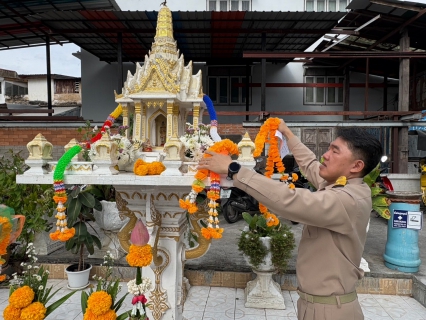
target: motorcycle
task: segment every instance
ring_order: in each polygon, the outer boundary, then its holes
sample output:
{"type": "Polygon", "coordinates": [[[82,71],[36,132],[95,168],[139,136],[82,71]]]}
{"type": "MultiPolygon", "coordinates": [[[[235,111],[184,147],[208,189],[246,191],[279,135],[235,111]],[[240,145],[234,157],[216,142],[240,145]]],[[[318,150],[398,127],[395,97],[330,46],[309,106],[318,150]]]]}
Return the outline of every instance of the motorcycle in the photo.
{"type": "MultiPolygon", "coordinates": [[[[245,192],[235,187],[229,188],[222,188],[220,192],[220,207],[225,220],[230,224],[238,221],[242,215],[243,212],[247,212],[252,215],[260,213],[259,208],[259,202],[254,198],[245,192]]],[[[298,167],[295,167],[290,174],[297,173],[300,178],[294,183],[297,188],[309,188],[310,186],[307,180],[301,175],[298,167]]],[[[260,157],[256,159],[256,165],[253,170],[263,175],[265,167],[266,157],[260,157]]],[[[298,222],[291,221],[294,225],[298,222]]]]}
{"type": "MultiPolygon", "coordinates": [[[[253,215],[260,212],[259,209],[259,202],[254,198],[245,192],[239,189],[234,187],[228,188],[222,188],[220,192],[220,205],[222,213],[226,221],[231,224],[237,222],[240,218],[243,212],[247,212],[253,215]]],[[[255,159],[256,163],[254,170],[263,175],[266,164],[266,157],[259,157],[255,159]]]]}

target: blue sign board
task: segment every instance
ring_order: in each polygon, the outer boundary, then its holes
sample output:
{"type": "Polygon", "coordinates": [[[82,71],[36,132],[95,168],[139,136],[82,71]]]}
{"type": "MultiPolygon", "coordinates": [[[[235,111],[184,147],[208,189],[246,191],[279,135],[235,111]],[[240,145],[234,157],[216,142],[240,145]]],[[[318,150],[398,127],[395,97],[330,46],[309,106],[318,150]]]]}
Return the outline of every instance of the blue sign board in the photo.
{"type": "Polygon", "coordinates": [[[393,220],[392,227],[395,228],[407,228],[407,224],[408,212],[407,210],[394,210],[393,213],[393,220]]]}

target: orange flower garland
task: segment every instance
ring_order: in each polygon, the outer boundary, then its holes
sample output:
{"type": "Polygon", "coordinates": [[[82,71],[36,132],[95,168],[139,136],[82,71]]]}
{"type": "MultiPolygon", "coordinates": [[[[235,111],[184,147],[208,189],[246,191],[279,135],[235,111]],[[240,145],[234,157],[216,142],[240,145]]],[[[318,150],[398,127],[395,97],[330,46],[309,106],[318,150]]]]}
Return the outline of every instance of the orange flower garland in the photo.
{"type": "MultiPolygon", "coordinates": [[[[203,181],[210,175],[210,188],[207,192],[207,197],[209,200],[209,215],[207,228],[202,228],[201,232],[204,238],[208,239],[217,239],[222,238],[223,228],[219,228],[219,222],[217,208],[218,204],[216,201],[220,196],[220,175],[204,169],[202,170],[198,170],[194,177],[196,179],[192,185],[192,189],[189,195],[184,198],[186,199],[180,199],[179,202],[180,207],[188,211],[188,213],[192,214],[198,211],[196,200],[197,194],[205,189],[205,185],[203,181]]],[[[230,155],[239,155],[238,147],[235,143],[228,139],[215,142],[216,143],[207,150],[230,155]]],[[[209,154],[204,154],[203,157],[205,158],[212,157],[209,154]]]]}
{"type": "MultiPolygon", "coordinates": [[[[265,143],[269,143],[269,150],[267,159],[265,177],[271,178],[274,172],[275,167],[281,175],[280,180],[288,182],[290,178],[289,175],[284,173],[285,169],[284,165],[283,165],[279,150],[279,139],[275,134],[278,129],[280,122],[280,118],[268,118],[261,127],[255,139],[255,150],[253,154],[254,158],[260,156],[264,148],[265,143]]],[[[267,208],[263,204],[259,203],[259,210],[266,218],[268,226],[274,226],[279,224],[278,218],[273,214],[269,212],[267,208]]],[[[294,183],[298,178],[297,174],[293,173],[291,179],[294,183]]],[[[294,189],[296,187],[291,181],[288,185],[290,189],[294,189]]]]}
{"type": "Polygon", "coordinates": [[[160,174],[166,169],[163,163],[161,162],[156,161],[149,163],[146,162],[141,159],[139,159],[135,162],[134,167],[134,172],[135,174],[140,176],[151,175],[158,175],[160,174]]]}

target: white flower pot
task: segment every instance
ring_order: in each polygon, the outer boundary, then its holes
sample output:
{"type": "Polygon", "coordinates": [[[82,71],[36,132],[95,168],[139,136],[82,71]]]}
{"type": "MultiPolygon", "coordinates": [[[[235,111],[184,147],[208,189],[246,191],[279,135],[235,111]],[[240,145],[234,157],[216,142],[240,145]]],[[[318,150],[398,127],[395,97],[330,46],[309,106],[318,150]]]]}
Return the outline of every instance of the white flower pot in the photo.
{"type": "MultiPolygon", "coordinates": [[[[275,268],[272,263],[272,255],[270,251],[270,245],[271,237],[261,237],[260,240],[265,247],[267,248],[268,252],[263,261],[255,270],[252,266],[253,271],[258,276],[253,280],[248,282],[245,291],[245,300],[246,298],[245,307],[248,308],[258,308],[265,309],[263,308],[278,309],[286,309],[284,301],[279,284],[272,279],[272,275],[276,272],[275,268]]],[[[249,256],[244,255],[246,261],[250,266],[249,256]]],[[[248,227],[244,226],[244,231],[248,231],[248,227]]]]}
{"type": "Polygon", "coordinates": [[[74,264],[69,266],[65,269],[68,279],[68,289],[75,290],[83,289],[87,287],[89,285],[89,281],[90,271],[92,269],[92,265],[90,264],[85,264],[86,269],[82,271],[73,271],[78,269],[78,264],[74,264]]]}

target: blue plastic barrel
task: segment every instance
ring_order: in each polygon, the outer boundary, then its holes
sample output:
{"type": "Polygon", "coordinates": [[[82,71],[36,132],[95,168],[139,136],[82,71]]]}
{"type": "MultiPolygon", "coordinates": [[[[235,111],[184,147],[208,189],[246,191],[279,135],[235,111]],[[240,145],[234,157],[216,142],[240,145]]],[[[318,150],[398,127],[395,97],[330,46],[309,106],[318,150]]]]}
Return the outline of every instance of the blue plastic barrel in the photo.
{"type": "Polygon", "coordinates": [[[418,272],[421,263],[418,242],[418,234],[419,230],[404,228],[393,228],[394,214],[395,210],[410,211],[420,211],[421,193],[419,192],[395,191],[388,191],[387,196],[391,202],[389,209],[391,213],[391,217],[388,221],[387,236],[387,241],[384,256],[383,254],[385,266],[391,269],[409,273],[418,272]]]}

